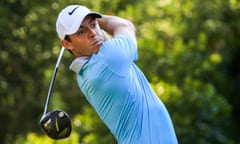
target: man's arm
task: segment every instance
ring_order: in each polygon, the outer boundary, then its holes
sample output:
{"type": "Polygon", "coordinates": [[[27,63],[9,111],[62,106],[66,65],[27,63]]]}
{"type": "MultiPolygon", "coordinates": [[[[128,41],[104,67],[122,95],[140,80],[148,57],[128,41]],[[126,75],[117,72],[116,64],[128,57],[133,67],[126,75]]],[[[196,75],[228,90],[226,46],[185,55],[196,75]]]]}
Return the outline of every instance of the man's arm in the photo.
{"type": "Polygon", "coordinates": [[[123,35],[125,35],[132,39],[135,45],[137,45],[136,37],[135,32],[135,28],[133,24],[129,21],[125,19],[115,16],[111,16],[103,15],[102,18],[98,19],[99,24],[101,29],[102,29],[112,35],[113,37],[120,34],[123,35]]]}

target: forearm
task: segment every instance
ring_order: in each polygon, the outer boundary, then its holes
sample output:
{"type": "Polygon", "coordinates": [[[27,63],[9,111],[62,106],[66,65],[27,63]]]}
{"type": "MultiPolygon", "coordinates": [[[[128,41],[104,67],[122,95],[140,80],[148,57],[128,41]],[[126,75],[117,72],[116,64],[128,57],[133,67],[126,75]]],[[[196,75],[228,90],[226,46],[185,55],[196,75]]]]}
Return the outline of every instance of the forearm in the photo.
{"type": "Polygon", "coordinates": [[[133,25],[130,21],[127,20],[116,16],[112,16],[104,15],[103,16],[100,20],[99,18],[99,24],[101,28],[107,32],[112,35],[114,35],[115,32],[119,29],[123,27],[129,28],[135,31],[135,29],[133,25]]]}
{"type": "Polygon", "coordinates": [[[104,16],[98,20],[101,29],[102,29],[108,33],[113,36],[115,36],[119,34],[125,35],[130,37],[136,44],[135,32],[135,28],[133,24],[129,21],[125,19],[115,16],[102,15],[104,16]]]}

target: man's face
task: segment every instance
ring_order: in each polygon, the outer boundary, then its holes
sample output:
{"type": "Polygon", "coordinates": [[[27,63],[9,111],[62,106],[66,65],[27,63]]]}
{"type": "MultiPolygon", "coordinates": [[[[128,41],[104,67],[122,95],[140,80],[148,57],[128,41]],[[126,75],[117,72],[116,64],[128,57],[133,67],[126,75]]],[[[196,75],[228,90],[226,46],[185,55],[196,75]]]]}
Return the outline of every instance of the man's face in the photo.
{"type": "MultiPolygon", "coordinates": [[[[84,20],[80,26],[78,30],[75,34],[69,35],[70,41],[68,41],[67,40],[67,44],[64,45],[65,47],[66,48],[72,51],[72,52],[75,57],[86,56],[90,56],[93,54],[98,53],[100,47],[103,42],[104,42],[105,38],[105,37],[102,31],[99,26],[97,21],[95,17],[91,16],[87,16],[84,20]]],[[[64,40],[65,41],[66,43],[66,40],[64,40]]]]}

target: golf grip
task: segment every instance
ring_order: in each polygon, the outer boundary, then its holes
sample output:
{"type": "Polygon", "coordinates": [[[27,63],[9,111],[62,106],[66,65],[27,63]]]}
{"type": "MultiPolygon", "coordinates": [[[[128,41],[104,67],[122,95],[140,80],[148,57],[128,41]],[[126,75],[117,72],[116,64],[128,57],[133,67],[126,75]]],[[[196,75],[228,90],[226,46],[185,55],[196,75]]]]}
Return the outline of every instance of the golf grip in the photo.
{"type": "Polygon", "coordinates": [[[54,83],[57,73],[61,60],[65,49],[66,48],[62,47],[60,53],[58,57],[57,62],[55,66],[54,72],[53,73],[52,78],[50,82],[48,93],[47,98],[45,104],[43,115],[44,116],[47,112],[47,110],[49,102],[50,97],[52,93],[52,88],[53,90],[54,83]]]}

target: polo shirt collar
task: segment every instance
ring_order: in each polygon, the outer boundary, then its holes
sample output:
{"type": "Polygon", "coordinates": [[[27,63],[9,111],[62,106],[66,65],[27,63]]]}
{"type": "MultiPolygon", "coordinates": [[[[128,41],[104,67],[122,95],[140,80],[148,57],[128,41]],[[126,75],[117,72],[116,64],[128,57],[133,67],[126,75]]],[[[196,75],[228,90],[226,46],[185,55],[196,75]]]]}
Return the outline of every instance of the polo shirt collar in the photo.
{"type": "Polygon", "coordinates": [[[69,68],[71,70],[77,73],[79,72],[82,67],[89,59],[89,57],[87,56],[83,56],[85,57],[79,57],[74,59],[69,68]]]}

